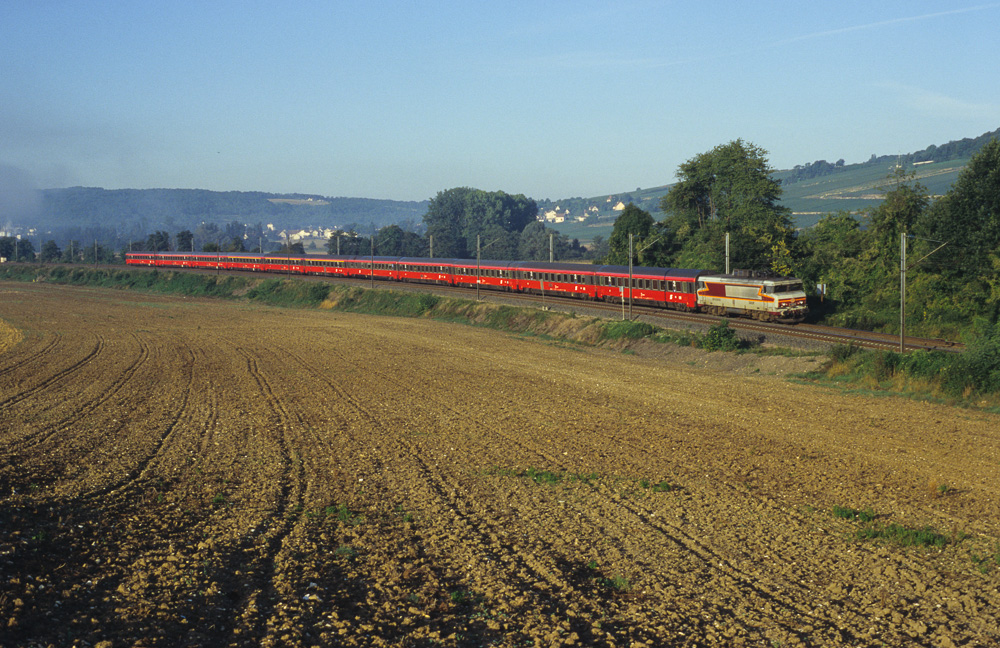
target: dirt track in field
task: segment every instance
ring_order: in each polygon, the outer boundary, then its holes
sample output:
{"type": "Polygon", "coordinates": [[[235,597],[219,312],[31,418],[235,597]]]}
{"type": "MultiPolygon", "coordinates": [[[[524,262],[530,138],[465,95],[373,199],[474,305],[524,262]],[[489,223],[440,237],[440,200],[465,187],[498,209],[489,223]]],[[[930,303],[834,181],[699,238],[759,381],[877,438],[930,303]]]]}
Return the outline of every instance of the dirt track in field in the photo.
{"type": "Polygon", "coordinates": [[[0,285],[0,646],[560,646],[795,646],[988,646],[1000,643],[1000,424],[999,416],[904,400],[847,395],[766,375],[783,362],[661,348],[653,357],[560,345],[457,325],[38,285],[0,285]],[[832,515],[833,506],[874,510],[879,525],[932,526],[949,539],[943,550],[854,538],[862,523],[832,515]]]}

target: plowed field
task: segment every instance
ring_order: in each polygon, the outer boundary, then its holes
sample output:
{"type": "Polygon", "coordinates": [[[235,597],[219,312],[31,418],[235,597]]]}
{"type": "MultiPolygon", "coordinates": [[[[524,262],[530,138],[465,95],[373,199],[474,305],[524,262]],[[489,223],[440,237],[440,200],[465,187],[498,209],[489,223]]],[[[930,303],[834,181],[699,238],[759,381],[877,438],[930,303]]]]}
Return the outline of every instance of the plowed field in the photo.
{"type": "Polygon", "coordinates": [[[648,355],[572,346],[438,322],[292,310],[44,285],[0,284],[0,642],[1,646],[636,646],[793,645],[986,646],[1000,643],[1000,590],[1000,416],[893,398],[875,398],[793,383],[772,374],[773,361],[675,349],[648,355]],[[904,546],[906,531],[929,528],[940,546],[904,546]],[[898,537],[859,539],[865,528],[898,537]]]}

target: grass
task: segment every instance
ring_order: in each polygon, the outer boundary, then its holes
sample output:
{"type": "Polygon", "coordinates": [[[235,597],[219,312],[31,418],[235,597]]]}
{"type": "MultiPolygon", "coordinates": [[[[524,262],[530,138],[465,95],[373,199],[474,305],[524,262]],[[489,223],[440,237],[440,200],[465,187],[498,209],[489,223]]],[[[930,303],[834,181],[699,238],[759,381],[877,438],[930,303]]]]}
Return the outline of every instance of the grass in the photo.
{"type": "Polygon", "coordinates": [[[832,512],[835,517],[867,523],[873,522],[878,517],[872,509],[859,510],[838,506],[834,506],[832,512]]]}
{"type": "Polygon", "coordinates": [[[983,574],[987,574],[993,569],[1000,567],[1000,543],[997,543],[992,554],[979,555],[970,551],[970,556],[978,571],[983,574]]]}
{"type": "Polygon", "coordinates": [[[349,560],[354,560],[358,555],[358,550],[351,546],[346,544],[344,545],[340,545],[334,552],[336,556],[349,560]]]}
{"type": "Polygon", "coordinates": [[[860,540],[884,540],[903,547],[916,546],[943,549],[949,542],[948,538],[931,527],[917,529],[893,523],[886,525],[875,525],[856,530],[855,537],[860,540]]]}
{"type": "Polygon", "coordinates": [[[922,547],[943,549],[949,542],[954,544],[963,539],[964,535],[956,530],[952,535],[951,539],[929,526],[921,528],[909,527],[895,523],[881,524],[877,522],[879,516],[871,508],[859,510],[846,507],[834,506],[832,512],[835,517],[861,523],[863,527],[857,529],[854,534],[854,538],[858,540],[882,540],[903,547],[922,547]]]}
{"type": "Polygon", "coordinates": [[[669,492],[680,489],[680,487],[661,480],[660,482],[652,483],[646,479],[641,479],[639,483],[641,488],[646,489],[650,489],[654,492],[669,492]]]}
{"type": "Polygon", "coordinates": [[[602,589],[609,590],[613,590],[620,593],[626,593],[632,589],[632,583],[628,578],[620,573],[609,576],[604,575],[600,570],[596,560],[591,560],[582,567],[577,567],[573,569],[578,578],[591,581],[602,589]]]}
{"type": "Polygon", "coordinates": [[[495,466],[486,471],[486,474],[513,477],[531,480],[538,484],[555,485],[564,481],[589,483],[600,478],[599,473],[571,473],[546,470],[541,470],[531,467],[520,470],[495,466]]]}
{"type": "Polygon", "coordinates": [[[991,410],[1000,410],[1000,335],[984,336],[961,353],[916,350],[903,354],[892,351],[863,350],[853,345],[838,345],[831,348],[828,362],[818,370],[802,376],[810,381],[844,387],[867,394],[894,394],[921,400],[991,410]]]}
{"type": "Polygon", "coordinates": [[[563,478],[562,474],[544,470],[537,470],[533,468],[529,468],[518,475],[532,480],[539,484],[547,484],[552,485],[560,482],[563,478]]]}
{"type": "Polygon", "coordinates": [[[345,504],[327,506],[323,510],[323,516],[334,518],[340,522],[353,525],[361,524],[362,518],[358,513],[351,511],[345,504]]]}

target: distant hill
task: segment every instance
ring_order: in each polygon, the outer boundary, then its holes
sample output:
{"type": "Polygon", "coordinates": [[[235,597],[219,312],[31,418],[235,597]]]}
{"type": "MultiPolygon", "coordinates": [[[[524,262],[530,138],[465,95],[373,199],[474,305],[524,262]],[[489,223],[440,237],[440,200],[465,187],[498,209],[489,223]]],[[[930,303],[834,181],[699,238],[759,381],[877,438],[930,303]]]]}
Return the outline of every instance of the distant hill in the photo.
{"type": "MultiPolygon", "coordinates": [[[[781,180],[784,191],[781,203],[792,210],[794,224],[799,227],[811,227],[825,214],[843,210],[857,212],[876,205],[883,199],[880,189],[889,174],[898,164],[914,172],[917,180],[927,187],[931,195],[943,195],[948,191],[971,157],[994,137],[1000,137],[1000,128],[975,138],[966,138],[941,145],[932,145],[920,151],[903,155],[873,156],[864,163],[847,164],[842,160],[832,163],[822,160],[775,172],[775,177],[781,180]]],[[[589,241],[597,234],[607,238],[619,212],[614,210],[615,204],[633,202],[659,219],[659,199],[670,190],[671,184],[634,191],[588,198],[570,198],[557,201],[539,201],[542,211],[553,211],[558,207],[564,221],[549,225],[571,238],[589,241]],[[584,214],[588,217],[582,222],[575,219],[584,214]]]]}
{"type": "MultiPolygon", "coordinates": [[[[403,201],[256,192],[222,192],[194,189],[109,189],[82,187],[43,190],[37,212],[29,223],[12,223],[20,229],[33,228],[40,238],[116,241],[145,238],[151,231],[164,230],[172,234],[185,229],[195,230],[200,223],[260,225],[262,230],[308,229],[353,228],[363,233],[394,223],[410,230],[421,231],[429,201],[403,201]]],[[[785,188],[782,203],[792,210],[794,223],[801,228],[815,224],[823,214],[844,210],[855,212],[874,206],[881,200],[880,186],[897,163],[912,171],[933,195],[942,195],[948,191],[973,154],[993,137],[1000,137],[999,129],[974,138],[966,138],[903,155],[872,156],[867,162],[851,164],[821,160],[774,172],[785,188]]],[[[566,235],[588,243],[597,235],[608,237],[622,206],[631,202],[659,218],[659,200],[670,190],[670,184],[606,195],[537,201],[547,225],[566,235]]]]}
{"type": "Polygon", "coordinates": [[[184,229],[194,230],[201,222],[223,224],[235,221],[245,224],[273,225],[275,230],[312,227],[317,228],[353,227],[364,231],[395,223],[418,228],[427,209],[427,201],[402,201],[295,194],[277,194],[258,192],[222,192],[194,189],[126,189],[112,190],[84,187],[44,190],[34,226],[38,231],[85,232],[106,232],[113,229],[122,239],[131,236],[144,238],[150,231],[165,230],[172,234],[184,229]]]}

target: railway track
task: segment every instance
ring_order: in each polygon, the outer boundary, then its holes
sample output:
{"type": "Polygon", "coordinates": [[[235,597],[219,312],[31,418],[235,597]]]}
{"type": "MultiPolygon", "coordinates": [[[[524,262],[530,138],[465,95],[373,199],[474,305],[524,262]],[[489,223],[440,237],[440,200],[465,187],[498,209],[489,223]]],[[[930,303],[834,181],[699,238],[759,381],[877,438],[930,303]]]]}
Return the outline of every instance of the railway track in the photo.
{"type": "MultiPolygon", "coordinates": [[[[479,298],[492,301],[501,300],[541,308],[580,312],[592,312],[612,317],[628,317],[630,311],[633,319],[642,319],[652,324],[669,328],[706,328],[724,321],[746,337],[756,334],[762,342],[779,340],[785,345],[797,340],[812,345],[852,345],[869,349],[896,350],[900,347],[899,337],[894,335],[813,324],[776,324],[736,318],[728,318],[700,313],[687,313],[633,304],[630,310],[627,304],[589,301],[576,298],[484,290],[479,290],[479,298]]],[[[374,286],[419,292],[434,292],[439,294],[474,299],[477,292],[474,288],[398,282],[388,283],[378,279],[374,286]]],[[[907,336],[904,342],[905,350],[933,350],[947,352],[960,352],[965,349],[962,343],[939,339],[930,339],[907,336]]],[[[323,281],[352,285],[370,284],[370,279],[355,279],[288,274],[288,278],[295,277],[310,281],[323,281]]],[[[219,275],[219,270],[188,270],[209,275],[219,275]]],[[[245,271],[221,270],[221,274],[246,275],[245,271]]],[[[122,266],[90,266],[105,269],[118,269],[122,266]]]]}

